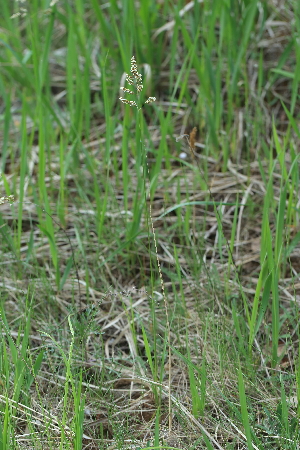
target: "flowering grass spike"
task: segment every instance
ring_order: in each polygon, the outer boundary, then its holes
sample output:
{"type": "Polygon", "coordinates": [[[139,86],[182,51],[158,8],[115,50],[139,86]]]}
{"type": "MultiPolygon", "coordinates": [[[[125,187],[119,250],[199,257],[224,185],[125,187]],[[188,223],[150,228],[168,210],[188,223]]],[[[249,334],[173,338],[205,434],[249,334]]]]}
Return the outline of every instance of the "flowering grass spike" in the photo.
{"type": "MultiPolygon", "coordinates": [[[[139,98],[139,95],[143,88],[142,80],[142,76],[138,71],[137,65],[136,62],[134,55],[131,59],[131,70],[130,68],[131,75],[127,74],[126,75],[126,80],[128,84],[135,87],[136,93],[130,89],[123,87],[119,88],[122,90],[126,93],[136,95],[137,99],[139,98]]],[[[120,97],[121,102],[130,106],[136,106],[138,109],[138,102],[130,100],[120,97]]],[[[157,99],[154,97],[149,97],[145,102],[144,104],[146,104],[154,102],[157,99]]],[[[139,110],[141,109],[140,107],[139,110]]]]}

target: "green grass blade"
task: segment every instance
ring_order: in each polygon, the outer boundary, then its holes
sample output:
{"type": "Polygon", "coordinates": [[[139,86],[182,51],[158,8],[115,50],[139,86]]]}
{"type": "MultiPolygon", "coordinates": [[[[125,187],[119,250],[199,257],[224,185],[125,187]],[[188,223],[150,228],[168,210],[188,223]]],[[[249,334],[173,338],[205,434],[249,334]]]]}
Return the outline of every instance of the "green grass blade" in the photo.
{"type": "Polygon", "coordinates": [[[247,406],[247,400],[245,392],[244,380],[242,371],[241,366],[239,366],[238,377],[239,397],[240,401],[241,413],[242,420],[245,431],[245,433],[247,440],[247,446],[248,450],[253,450],[251,431],[247,406]]]}

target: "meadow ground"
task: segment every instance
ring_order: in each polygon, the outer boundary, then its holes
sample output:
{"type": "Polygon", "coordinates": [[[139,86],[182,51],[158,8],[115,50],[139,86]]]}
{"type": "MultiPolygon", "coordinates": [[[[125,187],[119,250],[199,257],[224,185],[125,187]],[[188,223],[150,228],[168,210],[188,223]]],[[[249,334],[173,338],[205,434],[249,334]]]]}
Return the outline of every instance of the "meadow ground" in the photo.
{"type": "Polygon", "coordinates": [[[1,144],[0,257],[1,270],[0,289],[0,450],[35,449],[237,449],[299,449],[300,429],[299,303],[300,299],[299,157],[300,3],[296,0],[135,1],[61,0],[1,1],[0,25],[0,140],[1,144]]]}

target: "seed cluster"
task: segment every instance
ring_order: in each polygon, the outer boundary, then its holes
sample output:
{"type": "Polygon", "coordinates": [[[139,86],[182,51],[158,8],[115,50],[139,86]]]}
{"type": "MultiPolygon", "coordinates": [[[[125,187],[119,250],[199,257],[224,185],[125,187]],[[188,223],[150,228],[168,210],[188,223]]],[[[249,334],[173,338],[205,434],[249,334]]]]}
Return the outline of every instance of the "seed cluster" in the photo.
{"type": "MultiPolygon", "coordinates": [[[[142,80],[142,76],[138,71],[136,61],[134,56],[132,56],[131,61],[131,70],[130,68],[131,75],[127,74],[126,75],[126,80],[128,84],[134,86],[136,91],[136,94],[133,90],[123,87],[119,88],[124,91],[123,92],[127,93],[131,95],[135,95],[138,97],[143,88],[142,80]]],[[[138,107],[138,105],[136,101],[130,100],[120,97],[121,102],[130,106],[134,106],[138,107]]],[[[145,104],[154,102],[157,99],[154,97],[149,97],[145,102],[145,104]]]]}
{"type": "MultiPolygon", "coordinates": [[[[26,6],[26,0],[16,0],[16,4],[19,4],[19,9],[17,12],[10,16],[11,19],[17,18],[18,17],[23,18],[27,16],[28,10],[26,6]]],[[[49,6],[50,7],[43,12],[48,13],[50,13],[51,12],[53,7],[55,6],[58,1],[59,0],[51,0],[49,6]]]]}
{"type": "Polygon", "coordinates": [[[5,203],[13,203],[14,201],[14,197],[15,196],[12,195],[8,196],[0,197],[0,205],[4,204],[5,203]]]}
{"type": "Polygon", "coordinates": [[[19,8],[18,12],[17,12],[11,16],[11,19],[18,17],[22,17],[22,18],[26,17],[27,13],[27,9],[25,3],[26,0],[17,0],[16,4],[17,3],[19,4],[19,8]]]}
{"type": "Polygon", "coordinates": [[[145,104],[150,103],[156,101],[156,98],[154,97],[149,97],[145,102],[145,104]]]}

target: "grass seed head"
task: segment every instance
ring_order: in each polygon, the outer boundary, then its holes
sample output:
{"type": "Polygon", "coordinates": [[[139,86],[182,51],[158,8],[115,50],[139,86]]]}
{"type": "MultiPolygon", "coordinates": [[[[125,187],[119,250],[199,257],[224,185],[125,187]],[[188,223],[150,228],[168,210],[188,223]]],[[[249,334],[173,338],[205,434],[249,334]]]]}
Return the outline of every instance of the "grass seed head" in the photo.
{"type": "Polygon", "coordinates": [[[136,102],[134,101],[129,100],[121,97],[119,97],[119,99],[122,103],[127,104],[130,106],[136,106],[136,107],[138,106],[136,102]]]}
{"type": "Polygon", "coordinates": [[[9,195],[9,196],[0,197],[0,205],[7,203],[13,203],[14,201],[15,200],[13,195],[9,195]]]}
{"type": "Polygon", "coordinates": [[[126,79],[129,85],[133,85],[135,84],[134,77],[133,77],[128,74],[126,74],[126,79]]]}
{"type": "Polygon", "coordinates": [[[195,145],[197,129],[195,126],[190,133],[190,137],[189,137],[191,149],[194,151],[195,147],[195,145]]]}
{"type": "MultiPolygon", "coordinates": [[[[137,64],[134,56],[132,56],[131,61],[131,66],[130,70],[131,74],[126,74],[126,80],[129,85],[134,86],[134,90],[129,89],[125,87],[120,88],[122,91],[131,95],[136,95],[137,101],[130,100],[124,99],[126,98],[119,97],[119,99],[122,103],[127,104],[130,106],[136,106],[140,111],[139,102],[139,94],[143,91],[142,75],[138,71],[137,64]]],[[[149,97],[144,104],[148,104],[153,102],[157,99],[154,97],[149,97]]]]}
{"type": "Polygon", "coordinates": [[[156,102],[156,97],[149,97],[145,102],[145,104],[154,102],[155,100],[156,102]]]}
{"type": "Polygon", "coordinates": [[[131,90],[127,88],[123,87],[119,88],[125,92],[126,93],[133,94],[135,93],[131,90]]]}

